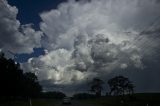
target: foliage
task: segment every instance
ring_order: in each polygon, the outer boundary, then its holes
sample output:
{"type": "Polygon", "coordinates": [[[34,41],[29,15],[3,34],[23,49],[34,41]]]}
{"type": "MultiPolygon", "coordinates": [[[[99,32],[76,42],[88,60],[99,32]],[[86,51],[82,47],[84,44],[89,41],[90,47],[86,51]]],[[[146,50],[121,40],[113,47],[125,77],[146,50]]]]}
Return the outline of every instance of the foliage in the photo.
{"type": "Polygon", "coordinates": [[[90,91],[95,93],[97,97],[101,96],[101,92],[103,88],[102,86],[104,83],[101,79],[97,78],[93,78],[93,79],[90,84],[91,84],[90,88],[91,87],[90,91]]]}
{"type": "Polygon", "coordinates": [[[4,53],[0,53],[0,85],[1,83],[0,92],[0,97],[7,97],[5,98],[12,97],[34,97],[38,96],[42,89],[39,83],[38,82],[37,76],[33,73],[29,72],[27,73],[23,73],[23,71],[20,67],[20,64],[15,62],[14,60],[5,58],[4,53]]]}
{"type": "Polygon", "coordinates": [[[56,91],[58,92],[53,91],[55,92],[42,92],[41,95],[42,98],[50,98],[61,99],[65,97],[66,95],[64,93],[60,92],[56,91]]]}
{"type": "Polygon", "coordinates": [[[133,90],[134,86],[130,80],[129,82],[129,79],[125,77],[121,76],[117,76],[113,78],[108,81],[108,82],[110,89],[110,95],[112,95],[112,94],[117,96],[117,95],[132,94],[134,90],[134,88],[133,90]]]}
{"type": "Polygon", "coordinates": [[[95,95],[86,93],[76,93],[78,94],[74,94],[73,97],[75,99],[86,99],[95,98],[95,95]]]}

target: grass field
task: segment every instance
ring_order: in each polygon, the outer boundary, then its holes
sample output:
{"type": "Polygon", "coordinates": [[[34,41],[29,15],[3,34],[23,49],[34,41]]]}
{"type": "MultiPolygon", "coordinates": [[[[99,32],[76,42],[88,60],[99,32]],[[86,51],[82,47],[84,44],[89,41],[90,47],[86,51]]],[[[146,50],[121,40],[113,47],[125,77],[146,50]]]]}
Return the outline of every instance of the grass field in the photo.
{"type": "Polygon", "coordinates": [[[148,106],[160,106],[160,93],[138,93],[140,94],[135,94],[131,96],[128,95],[123,97],[110,97],[112,96],[98,98],[92,99],[90,99],[82,100],[82,102],[96,106],[147,106],[148,103],[148,106]]]}
{"type": "MultiPolygon", "coordinates": [[[[59,100],[53,99],[33,99],[32,102],[32,106],[55,106],[55,104],[59,102],[59,100]]],[[[1,101],[0,106],[30,106],[29,101],[24,101],[20,100],[22,101],[16,101],[2,102],[1,101]]]]}
{"type": "MultiPolygon", "coordinates": [[[[148,106],[160,106],[160,93],[137,93],[139,94],[130,95],[132,96],[127,95],[123,97],[121,96],[122,97],[109,96],[97,98],[81,100],[77,100],[80,102],[83,102],[84,104],[88,104],[95,106],[147,106],[148,103],[148,106]],[[123,99],[123,103],[122,101],[123,99]]],[[[52,99],[51,99],[33,99],[32,102],[32,106],[56,106],[54,105],[60,102],[60,100],[52,99]]],[[[25,101],[21,100],[20,102],[20,100],[18,101],[2,102],[0,102],[0,106],[30,106],[29,103],[29,101],[25,101]]]]}

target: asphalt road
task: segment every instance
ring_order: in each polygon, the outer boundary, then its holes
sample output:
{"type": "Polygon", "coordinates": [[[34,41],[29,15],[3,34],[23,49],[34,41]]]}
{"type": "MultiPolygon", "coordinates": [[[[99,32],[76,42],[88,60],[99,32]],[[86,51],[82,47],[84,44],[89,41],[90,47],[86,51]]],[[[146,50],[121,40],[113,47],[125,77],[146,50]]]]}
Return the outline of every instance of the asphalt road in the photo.
{"type": "Polygon", "coordinates": [[[95,105],[90,105],[82,103],[78,101],[71,101],[71,104],[64,104],[61,102],[60,102],[55,106],[93,106],[95,105]]]}

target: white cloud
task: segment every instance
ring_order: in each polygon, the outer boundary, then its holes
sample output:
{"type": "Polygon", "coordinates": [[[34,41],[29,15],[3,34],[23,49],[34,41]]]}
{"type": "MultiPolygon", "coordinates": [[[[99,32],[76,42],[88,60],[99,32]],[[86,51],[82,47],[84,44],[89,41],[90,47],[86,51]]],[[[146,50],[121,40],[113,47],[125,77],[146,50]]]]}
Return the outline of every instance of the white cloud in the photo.
{"type": "Polygon", "coordinates": [[[147,31],[160,27],[155,25],[153,28],[148,29],[148,26],[158,17],[160,6],[160,4],[153,0],[121,0],[123,1],[115,0],[92,0],[89,2],[78,2],[74,0],[63,3],[61,3],[58,8],[47,12],[43,12],[40,16],[42,19],[40,26],[41,30],[45,33],[46,37],[42,40],[42,44],[46,51],[46,55],[40,57],[32,60],[32,62],[28,64],[33,68],[33,61],[39,62],[42,64],[40,68],[36,63],[37,68],[35,69],[39,70],[39,75],[41,80],[53,80],[53,84],[69,84],[73,81],[83,81],[84,79],[94,77],[98,75],[103,76],[107,75],[115,70],[128,69],[131,67],[142,69],[144,68],[144,64],[142,60],[150,56],[150,54],[153,54],[159,46],[159,40],[154,40],[156,39],[154,34],[147,34],[147,31]],[[44,67],[49,66],[49,69],[44,67]],[[56,70],[52,67],[56,67],[57,71],[56,70]],[[145,49],[147,46],[147,50],[145,49]],[[146,31],[143,30],[146,29],[146,31]]]}
{"type": "Polygon", "coordinates": [[[29,53],[33,52],[33,48],[37,47],[41,47],[41,42],[40,44],[41,37],[44,34],[40,31],[36,31],[33,29],[31,24],[25,25],[21,25],[21,23],[17,19],[18,9],[14,6],[10,6],[7,2],[6,0],[1,0],[0,3],[0,48],[4,50],[2,51],[11,51],[15,53],[29,53]]]}
{"type": "Polygon", "coordinates": [[[85,77],[84,73],[81,72],[77,70],[72,69],[72,68],[74,64],[72,59],[71,61],[71,52],[64,49],[58,49],[60,50],[53,51],[44,56],[42,56],[36,59],[32,59],[34,58],[28,60],[28,64],[23,64],[23,67],[26,69],[32,69],[32,71],[36,73],[39,76],[40,80],[52,80],[54,81],[53,84],[64,84],[73,83],[74,81],[83,80],[84,76],[85,77]]]}
{"type": "Polygon", "coordinates": [[[160,20],[155,20],[159,17],[160,11],[160,4],[155,0],[102,0],[78,1],[70,0],[67,2],[60,4],[57,9],[53,9],[50,11],[44,12],[40,14],[42,21],[40,24],[41,31],[35,31],[31,26],[31,24],[25,25],[21,25],[19,21],[16,18],[18,11],[18,9],[7,4],[7,2],[3,0],[4,2],[0,1],[0,38],[0,48],[7,50],[10,50],[16,53],[27,52],[32,52],[33,48],[42,46],[45,50],[45,55],[35,58],[29,59],[27,63],[22,64],[25,70],[35,72],[38,76],[40,81],[51,81],[51,84],[63,85],[64,84],[69,85],[73,83],[80,83],[97,76],[102,76],[102,78],[106,77],[111,73],[119,73],[119,70],[134,70],[132,69],[144,70],[145,66],[144,59],[153,58],[157,55],[157,51],[160,45],[160,39],[156,36],[159,32],[160,24],[160,20]],[[42,40],[41,38],[45,32],[45,35],[42,40]]]}

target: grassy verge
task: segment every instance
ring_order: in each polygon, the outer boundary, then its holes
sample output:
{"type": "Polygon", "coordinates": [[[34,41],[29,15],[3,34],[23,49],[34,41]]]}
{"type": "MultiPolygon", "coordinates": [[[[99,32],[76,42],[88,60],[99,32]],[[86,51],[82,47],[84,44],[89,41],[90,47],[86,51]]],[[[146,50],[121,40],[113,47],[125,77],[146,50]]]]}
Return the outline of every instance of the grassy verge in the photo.
{"type": "MultiPolygon", "coordinates": [[[[33,99],[32,102],[32,106],[56,106],[54,105],[60,101],[61,100],[51,99],[33,99]]],[[[30,106],[29,101],[10,101],[6,102],[2,102],[1,101],[0,106],[30,106]]]]}
{"type": "Polygon", "coordinates": [[[147,94],[143,93],[144,94],[135,94],[131,96],[128,95],[123,97],[112,97],[114,96],[103,97],[91,99],[81,100],[81,102],[85,102],[84,103],[96,106],[147,106],[148,103],[148,106],[160,106],[160,94],[152,93],[147,94]]]}

